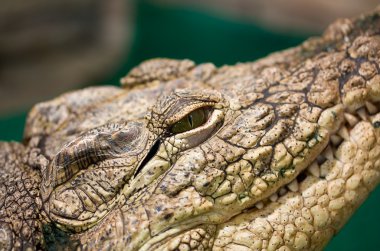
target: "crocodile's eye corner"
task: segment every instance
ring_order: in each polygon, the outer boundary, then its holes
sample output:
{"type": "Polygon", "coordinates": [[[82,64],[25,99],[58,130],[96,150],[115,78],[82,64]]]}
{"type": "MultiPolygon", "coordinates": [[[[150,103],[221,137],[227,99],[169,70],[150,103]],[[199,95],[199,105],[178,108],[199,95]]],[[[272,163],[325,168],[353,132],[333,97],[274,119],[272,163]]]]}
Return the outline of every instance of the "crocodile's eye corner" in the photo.
{"type": "Polygon", "coordinates": [[[201,107],[191,112],[186,115],[181,119],[172,125],[169,130],[172,134],[177,134],[192,130],[196,128],[201,126],[206,123],[209,117],[211,111],[211,107],[201,107]]]}

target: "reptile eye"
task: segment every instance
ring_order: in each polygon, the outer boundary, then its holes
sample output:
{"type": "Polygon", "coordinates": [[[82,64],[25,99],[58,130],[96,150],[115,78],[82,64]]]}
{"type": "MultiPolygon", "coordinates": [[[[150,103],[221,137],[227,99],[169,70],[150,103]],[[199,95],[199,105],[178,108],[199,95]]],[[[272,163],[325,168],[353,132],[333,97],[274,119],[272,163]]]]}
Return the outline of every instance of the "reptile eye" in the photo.
{"type": "Polygon", "coordinates": [[[196,128],[204,124],[208,119],[209,111],[210,111],[207,107],[204,107],[197,109],[188,114],[180,120],[171,126],[173,127],[170,128],[170,132],[174,134],[182,133],[196,128]]]}

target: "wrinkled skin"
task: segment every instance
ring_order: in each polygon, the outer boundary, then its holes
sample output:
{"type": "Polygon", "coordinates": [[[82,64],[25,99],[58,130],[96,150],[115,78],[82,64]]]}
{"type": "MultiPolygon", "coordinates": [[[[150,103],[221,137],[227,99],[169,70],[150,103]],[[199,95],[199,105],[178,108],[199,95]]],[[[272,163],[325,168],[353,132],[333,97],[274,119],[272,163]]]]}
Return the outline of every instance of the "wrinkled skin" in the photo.
{"type": "Polygon", "coordinates": [[[36,105],[28,116],[24,143],[0,143],[0,250],[29,249],[150,250],[321,250],[380,181],[380,9],[373,13],[356,19],[339,20],[329,27],[322,37],[310,39],[298,47],[274,54],[256,62],[218,68],[211,63],[196,65],[188,60],[156,59],[144,62],[122,79],[122,87],[95,87],[65,94],[51,101],[36,105]],[[201,111],[204,120],[192,117],[195,126],[179,131],[176,126],[194,111],[201,111]]]}

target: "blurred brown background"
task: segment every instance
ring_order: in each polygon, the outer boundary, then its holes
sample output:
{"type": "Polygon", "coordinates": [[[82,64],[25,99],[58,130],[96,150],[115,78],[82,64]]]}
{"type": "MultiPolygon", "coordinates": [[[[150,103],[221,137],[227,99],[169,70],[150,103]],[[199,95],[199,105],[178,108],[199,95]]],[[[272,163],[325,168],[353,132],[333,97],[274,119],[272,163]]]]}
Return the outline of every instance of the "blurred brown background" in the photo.
{"type": "Polygon", "coordinates": [[[70,89],[77,88],[82,84],[96,81],[100,79],[118,63],[122,51],[128,49],[128,42],[131,32],[132,15],[130,7],[124,0],[68,0],[62,1],[40,0],[27,1],[21,0],[2,0],[0,11],[0,115],[27,108],[37,101],[45,100],[70,89]]]}
{"type": "MultiPolygon", "coordinates": [[[[19,0],[2,0],[0,11],[0,116],[18,112],[30,108],[32,104],[51,98],[65,91],[82,87],[86,85],[99,83],[108,78],[128,55],[134,35],[134,27],[136,15],[135,8],[137,1],[113,0],[68,0],[62,1],[40,0],[29,1],[19,0]]],[[[207,13],[228,19],[255,23],[274,31],[278,30],[292,33],[303,32],[310,34],[319,34],[327,24],[338,17],[347,17],[371,9],[377,4],[377,0],[313,0],[308,1],[300,0],[180,0],[153,0],[148,2],[170,8],[186,8],[207,13]]],[[[186,56],[192,59],[192,54],[186,56]]]]}

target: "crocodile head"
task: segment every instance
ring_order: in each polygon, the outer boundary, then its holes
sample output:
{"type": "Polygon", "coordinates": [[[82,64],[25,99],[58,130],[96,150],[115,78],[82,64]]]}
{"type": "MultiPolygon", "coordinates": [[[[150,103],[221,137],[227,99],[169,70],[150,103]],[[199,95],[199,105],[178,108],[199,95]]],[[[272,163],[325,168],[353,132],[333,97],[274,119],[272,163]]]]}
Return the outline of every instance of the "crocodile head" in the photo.
{"type": "Polygon", "coordinates": [[[122,88],[110,87],[90,88],[66,94],[46,103],[38,104],[29,115],[25,136],[28,149],[38,149],[46,160],[40,167],[41,177],[40,194],[38,198],[46,247],[66,249],[76,247],[89,250],[288,250],[320,250],[344,224],[355,210],[380,181],[380,20],[379,11],[361,18],[340,20],[329,27],[322,37],[308,40],[298,47],[274,54],[256,62],[218,68],[211,64],[196,65],[188,60],[156,59],[144,62],[132,70],[122,81],[122,88]]]}

